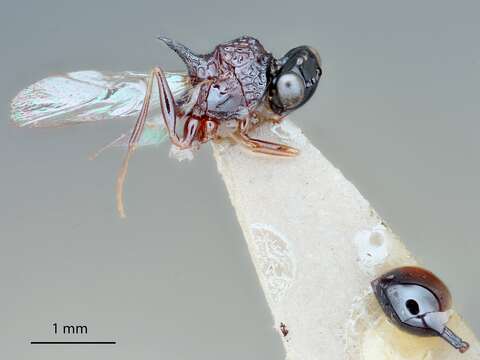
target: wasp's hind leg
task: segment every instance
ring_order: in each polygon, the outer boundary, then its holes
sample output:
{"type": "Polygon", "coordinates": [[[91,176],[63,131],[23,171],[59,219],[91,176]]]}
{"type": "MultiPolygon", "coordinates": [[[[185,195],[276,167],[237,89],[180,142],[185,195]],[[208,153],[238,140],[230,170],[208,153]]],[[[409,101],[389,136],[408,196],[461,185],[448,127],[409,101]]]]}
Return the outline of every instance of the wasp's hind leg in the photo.
{"type": "Polygon", "coordinates": [[[147,82],[147,88],[143,103],[139,115],[131,133],[128,143],[128,149],[123,161],[117,177],[116,188],[116,194],[117,210],[121,218],[126,218],[123,200],[123,189],[125,180],[128,170],[129,161],[135,149],[137,143],[140,138],[143,131],[148,113],[152,91],[153,81],[155,70],[152,70],[147,82]]]}
{"type": "Polygon", "coordinates": [[[169,87],[164,73],[162,69],[158,67],[154,67],[153,73],[157,81],[159,92],[160,107],[162,115],[164,119],[165,125],[168,131],[169,136],[172,143],[177,146],[181,146],[181,143],[177,134],[176,133],[176,121],[177,113],[176,104],[173,96],[169,87]]]}
{"type": "Polygon", "coordinates": [[[128,149],[117,177],[116,192],[117,209],[121,217],[125,217],[125,212],[123,200],[123,189],[125,180],[128,170],[129,161],[142,135],[145,125],[149,109],[153,85],[154,78],[156,79],[159,90],[160,102],[160,108],[171,140],[175,145],[180,146],[180,141],[175,131],[176,121],[176,107],[174,98],[169,87],[165,76],[163,72],[159,67],[155,67],[151,72],[147,82],[147,88],[142,107],[129,139],[128,144],[128,149]]]}

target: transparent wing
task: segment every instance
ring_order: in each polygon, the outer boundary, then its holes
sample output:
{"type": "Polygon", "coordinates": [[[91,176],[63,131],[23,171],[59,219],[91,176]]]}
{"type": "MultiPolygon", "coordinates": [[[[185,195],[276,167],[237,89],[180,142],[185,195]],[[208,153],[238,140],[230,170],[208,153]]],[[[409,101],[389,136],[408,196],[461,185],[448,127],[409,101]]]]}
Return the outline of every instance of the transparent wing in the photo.
{"type": "MultiPolygon", "coordinates": [[[[111,73],[95,71],[79,71],[45,78],[20,91],[11,104],[11,118],[18,127],[59,127],[88,122],[134,117],[138,116],[145,94],[148,74],[143,73],[127,72],[111,73]]],[[[154,89],[146,126],[138,145],[145,145],[158,144],[166,138],[163,121],[160,114],[158,95],[158,89],[154,89]]],[[[187,103],[192,91],[192,87],[188,75],[184,73],[166,72],[166,76],[168,83],[177,103],[181,106],[187,103]]],[[[125,145],[126,141],[117,141],[116,145],[125,145]]]]}

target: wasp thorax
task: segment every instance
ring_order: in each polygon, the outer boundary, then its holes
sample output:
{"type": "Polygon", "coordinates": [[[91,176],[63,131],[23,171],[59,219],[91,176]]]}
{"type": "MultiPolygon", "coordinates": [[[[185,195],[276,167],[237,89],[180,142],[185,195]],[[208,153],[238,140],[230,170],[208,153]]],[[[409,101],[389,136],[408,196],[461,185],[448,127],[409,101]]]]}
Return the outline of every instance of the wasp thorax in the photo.
{"type": "Polygon", "coordinates": [[[422,336],[440,336],[461,352],[465,352],[470,345],[458,337],[446,326],[449,316],[447,312],[450,308],[451,300],[450,292],[444,283],[430,271],[417,267],[402,267],[393,270],[372,281],[372,287],[377,299],[388,318],[398,327],[411,333],[422,336]]]}

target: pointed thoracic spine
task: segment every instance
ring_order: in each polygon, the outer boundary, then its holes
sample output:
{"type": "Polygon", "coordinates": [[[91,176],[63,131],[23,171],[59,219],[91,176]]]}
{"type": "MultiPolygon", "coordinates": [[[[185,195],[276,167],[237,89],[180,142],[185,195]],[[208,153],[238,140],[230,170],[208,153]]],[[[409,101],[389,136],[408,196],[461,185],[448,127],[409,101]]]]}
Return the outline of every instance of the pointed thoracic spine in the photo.
{"type": "Polygon", "coordinates": [[[196,77],[198,74],[198,68],[202,67],[206,68],[207,63],[206,56],[202,55],[195,54],[192,50],[180,43],[174,40],[168,38],[162,37],[157,38],[162,41],[173,50],[177,53],[187,66],[188,72],[191,77],[196,77]]]}

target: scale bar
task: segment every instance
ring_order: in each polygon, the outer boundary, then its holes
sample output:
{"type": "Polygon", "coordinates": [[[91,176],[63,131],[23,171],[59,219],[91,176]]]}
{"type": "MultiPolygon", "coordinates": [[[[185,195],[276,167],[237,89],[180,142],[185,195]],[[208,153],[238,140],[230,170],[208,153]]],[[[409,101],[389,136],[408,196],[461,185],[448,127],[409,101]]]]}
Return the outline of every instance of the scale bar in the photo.
{"type": "Polygon", "coordinates": [[[100,342],[88,341],[31,341],[30,344],[39,345],[75,345],[79,344],[84,345],[111,345],[116,344],[116,341],[104,341],[100,342]]]}

